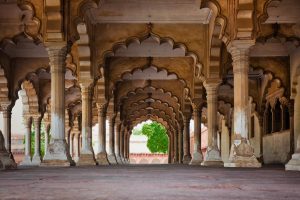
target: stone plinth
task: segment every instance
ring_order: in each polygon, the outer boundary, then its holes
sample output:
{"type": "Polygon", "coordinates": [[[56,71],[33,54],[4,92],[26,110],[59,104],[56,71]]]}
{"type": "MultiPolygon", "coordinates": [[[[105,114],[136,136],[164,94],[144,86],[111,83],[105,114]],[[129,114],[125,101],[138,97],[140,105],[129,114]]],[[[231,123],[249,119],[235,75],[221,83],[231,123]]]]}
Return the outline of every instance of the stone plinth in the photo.
{"type": "Polygon", "coordinates": [[[224,165],[223,161],[222,161],[219,149],[216,147],[208,147],[207,150],[204,161],[203,161],[201,165],[206,166],[214,166],[223,167],[224,165]]]}
{"type": "Polygon", "coordinates": [[[75,165],[75,164],[70,155],[68,152],[68,150],[67,145],[65,140],[55,139],[56,140],[52,140],[50,144],[48,146],[47,151],[41,164],[41,166],[71,166],[75,165]]]}
{"type": "Polygon", "coordinates": [[[10,156],[10,155],[7,151],[5,147],[5,143],[4,143],[5,141],[3,136],[0,130],[0,170],[3,169],[3,170],[8,169],[15,169],[17,168],[17,164],[15,162],[10,156]]]}
{"type": "Polygon", "coordinates": [[[79,161],[78,159],[77,165],[80,166],[96,165],[96,160],[95,162],[94,154],[80,154],[79,161]]]}
{"type": "Polygon", "coordinates": [[[191,162],[191,158],[192,159],[190,155],[184,155],[183,159],[182,163],[183,161],[183,164],[189,164],[191,162]]]}
{"type": "Polygon", "coordinates": [[[99,152],[96,157],[96,162],[97,160],[98,165],[109,165],[108,158],[107,157],[107,153],[105,152],[99,152]]]}
{"type": "Polygon", "coordinates": [[[109,154],[107,157],[110,164],[118,164],[116,159],[115,154],[109,154]]]}
{"type": "Polygon", "coordinates": [[[224,164],[224,167],[242,167],[255,168],[259,168],[261,167],[261,163],[259,162],[258,161],[254,154],[253,146],[252,148],[250,144],[249,145],[246,139],[242,139],[239,145],[234,144],[232,145],[231,150],[229,161],[229,162],[224,164]]]}
{"type": "Polygon", "coordinates": [[[298,152],[292,155],[292,159],[285,165],[285,169],[287,170],[300,171],[300,152],[298,152]]]}

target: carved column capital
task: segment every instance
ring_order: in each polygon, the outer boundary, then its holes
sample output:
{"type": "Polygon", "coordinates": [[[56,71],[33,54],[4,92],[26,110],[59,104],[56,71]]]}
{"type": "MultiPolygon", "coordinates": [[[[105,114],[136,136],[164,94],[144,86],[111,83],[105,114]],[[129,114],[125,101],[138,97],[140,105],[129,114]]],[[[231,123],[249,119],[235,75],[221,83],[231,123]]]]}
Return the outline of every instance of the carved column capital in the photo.
{"type": "Polygon", "coordinates": [[[65,73],[65,62],[67,54],[67,44],[65,43],[47,43],[46,45],[46,49],[48,53],[50,62],[51,69],[51,73],[65,73]]]}
{"type": "Polygon", "coordinates": [[[231,42],[230,42],[227,47],[228,50],[232,56],[233,64],[233,72],[234,74],[239,73],[248,73],[249,67],[249,56],[250,48],[255,44],[255,40],[235,40],[231,42]]]}
{"type": "Polygon", "coordinates": [[[207,101],[208,103],[213,102],[213,103],[217,102],[218,90],[221,83],[221,80],[219,79],[215,79],[217,80],[206,80],[203,84],[206,90],[207,96],[207,101]]]}
{"type": "Polygon", "coordinates": [[[106,115],[107,109],[107,103],[96,103],[97,108],[100,116],[103,117],[107,116],[106,115]]]}
{"type": "Polygon", "coordinates": [[[12,109],[11,104],[11,102],[9,101],[5,102],[1,102],[0,106],[0,110],[3,114],[5,117],[6,114],[10,114],[12,109]]]}

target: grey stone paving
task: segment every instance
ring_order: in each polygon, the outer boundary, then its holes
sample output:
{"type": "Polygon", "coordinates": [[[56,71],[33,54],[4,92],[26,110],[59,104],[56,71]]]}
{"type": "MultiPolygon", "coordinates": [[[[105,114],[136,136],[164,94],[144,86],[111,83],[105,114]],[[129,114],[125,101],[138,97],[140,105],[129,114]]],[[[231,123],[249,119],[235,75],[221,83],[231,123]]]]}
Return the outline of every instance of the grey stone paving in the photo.
{"type": "Polygon", "coordinates": [[[25,168],[12,171],[0,171],[0,199],[96,199],[119,200],[138,200],[142,199],[169,200],[175,200],[179,199],[184,200],[203,200],[207,199],[218,200],[228,200],[245,199],[257,200],[279,200],[283,199],[296,200],[300,200],[300,172],[288,172],[281,168],[277,167],[257,169],[249,169],[209,168],[193,166],[167,165],[125,165],[121,166],[107,166],[59,168],[25,168]]]}

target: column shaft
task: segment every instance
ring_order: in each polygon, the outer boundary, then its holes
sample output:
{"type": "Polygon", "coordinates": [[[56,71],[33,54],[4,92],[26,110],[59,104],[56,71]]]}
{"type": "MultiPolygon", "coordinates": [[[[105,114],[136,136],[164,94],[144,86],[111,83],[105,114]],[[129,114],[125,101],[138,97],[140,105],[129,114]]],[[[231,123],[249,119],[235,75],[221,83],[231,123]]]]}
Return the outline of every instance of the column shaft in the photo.
{"type": "Polygon", "coordinates": [[[114,143],[115,147],[115,153],[116,159],[118,164],[122,164],[122,163],[120,155],[120,133],[121,125],[118,121],[118,123],[115,123],[115,145],[114,143]]]}
{"type": "Polygon", "coordinates": [[[182,163],[183,159],[183,132],[182,128],[179,128],[178,139],[178,157],[179,155],[178,162],[181,163],[182,163]]]}
{"type": "Polygon", "coordinates": [[[24,118],[25,135],[25,152],[23,160],[21,163],[21,165],[26,166],[26,165],[30,165],[32,164],[31,161],[31,127],[32,119],[30,117],[26,117],[27,118],[24,118]]]}
{"type": "Polygon", "coordinates": [[[48,146],[47,152],[44,157],[43,165],[54,166],[70,166],[73,162],[69,153],[65,138],[65,62],[67,51],[67,47],[65,43],[52,43],[48,45],[47,50],[49,55],[51,74],[51,140],[48,146]]]}
{"type": "Polygon", "coordinates": [[[35,135],[35,148],[34,155],[32,159],[32,163],[35,165],[40,165],[41,161],[40,148],[40,139],[41,139],[40,135],[41,119],[40,117],[35,117],[34,119],[35,135]]]}
{"type": "Polygon", "coordinates": [[[82,138],[82,147],[80,153],[79,160],[77,164],[80,165],[95,165],[96,163],[94,156],[94,152],[92,146],[92,100],[91,95],[92,97],[92,90],[91,85],[92,84],[83,82],[83,83],[79,84],[81,85],[82,103],[82,132],[81,130],[82,138]]]}
{"type": "Polygon", "coordinates": [[[173,163],[178,163],[178,131],[175,131],[174,136],[174,154],[173,163]]]}
{"type": "Polygon", "coordinates": [[[292,128],[293,127],[290,127],[294,134],[295,142],[294,141],[295,151],[293,155],[292,154],[292,159],[285,165],[285,169],[287,170],[291,170],[300,171],[300,122],[299,124],[300,118],[300,76],[298,76],[297,81],[298,85],[297,83],[296,89],[297,93],[295,97],[294,104],[294,122],[290,124],[294,125],[293,131],[292,128]]]}
{"type": "Polygon", "coordinates": [[[206,89],[207,95],[207,109],[208,139],[208,146],[203,164],[203,165],[208,166],[223,166],[223,162],[221,158],[220,150],[219,150],[217,142],[218,134],[218,118],[217,114],[218,98],[218,89],[220,82],[219,80],[212,80],[214,81],[207,80],[204,85],[206,89]]]}
{"type": "Polygon", "coordinates": [[[98,127],[99,125],[98,140],[99,140],[98,147],[99,151],[97,155],[97,161],[99,165],[108,165],[109,163],[107,158],[106,145],[106,105],[104,104],[98,104],[98,127]]]}
{"type": "Polygon", "coordinates": [[[229,163],[225,163],[225,167],[261,167],[261,163],[258,162],[254,154],[253,148],[250,144],[248,137],[249,111],[250,113],[249,100],[248,76],[249,66],[249,55],[250,47],[255,44],[255,41],[249,40],[236,40],[229,43],[228,49],[232,56],[233,62],[234,86],[234,116],[233,120],[234,126],[234,141],[231,150],[230,154],[229,163]]]}
{"type": "Polygon", "coordinates": [[[203,158],[201,148],[201,109],[200,105],[198,105],[194,104],[193,106],[194,124],[194,147],[192,159],[190,163],[192,165],[201,165],[201,163],[203,160],[203,158]]]}
{"type": "Polygon", "coordinates": [[[183,134],[184,138],[184,152],[183,163],[186,164],[190,163],[191,159],[190,148],[190,117],[184,117],[184,136],[183,134]]]}
{"type": "Polygon", "coordinates": [[[115,140],[115,117],[109,117],[109,141],[108,156],[108,160],[110,164],[117,164],[116,158],[115,155],[115,150],[114,146],[115,140]]]}
{"type": "Polygon", "coordinates": [[[4,137],[5,143],[5,147],[7,151],[11,154],[11,110],[9,106],[4,107],[2,111],[3,120],[2,125],[3,125],[2,129],[2,133],[4,137]]]}

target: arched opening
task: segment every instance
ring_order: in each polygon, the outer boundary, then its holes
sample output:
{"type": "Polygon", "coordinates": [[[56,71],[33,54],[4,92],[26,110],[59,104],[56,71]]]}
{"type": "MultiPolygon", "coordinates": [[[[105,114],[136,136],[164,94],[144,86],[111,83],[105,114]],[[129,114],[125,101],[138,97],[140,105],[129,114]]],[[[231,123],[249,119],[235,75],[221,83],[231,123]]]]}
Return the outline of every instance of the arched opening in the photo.
{"type": "Polygon", "coordinates": [[[168,155],[169,151],[170,137],[168,136],[166,128],[161,124],[152,120],[148,120],[138,124],[132,129],[132,133],[130,137],[130,151],[129,158],[131,164],[168,164],[168,155]]]}

